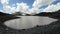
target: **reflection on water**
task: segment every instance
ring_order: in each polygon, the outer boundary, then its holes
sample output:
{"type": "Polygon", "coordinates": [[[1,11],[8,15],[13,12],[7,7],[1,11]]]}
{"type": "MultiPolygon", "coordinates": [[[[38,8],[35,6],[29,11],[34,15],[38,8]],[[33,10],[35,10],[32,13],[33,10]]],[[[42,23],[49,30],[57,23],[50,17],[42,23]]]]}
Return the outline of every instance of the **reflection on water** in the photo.
{"type": "Polygon", "coordinates": [[[33,16],[18,16],[22,18],[18,19],[16,19],[10,20],[5,22],[4,24],[9,27],[15,29],[26,29],[34,27],[37,25],[45,25],[49,24],[54,21],[57,21],[57,19],[49,18],[50,17],[45,17],[33,16]]]}

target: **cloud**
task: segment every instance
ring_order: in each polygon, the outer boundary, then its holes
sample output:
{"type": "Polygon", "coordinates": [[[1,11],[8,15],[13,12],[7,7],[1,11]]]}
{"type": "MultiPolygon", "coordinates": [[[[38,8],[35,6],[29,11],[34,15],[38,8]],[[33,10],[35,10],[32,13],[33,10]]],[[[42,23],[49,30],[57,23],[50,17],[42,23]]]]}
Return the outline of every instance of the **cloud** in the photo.
{"type": "Polygon", "coordinates": [[[11,9],[12,8],[8,5],[2,7],[5,9],[3,10],[10,11],[11,9]]]}
{"type": "Polygon", "coordinates": [[[23,13],[26,13],[28,11],[29,7],[27,4],[28,3],[22,3],[24,2],[20,3],[17,3],[16,13],[17,12],[21,11],[19,12],[23,13]]]}
{"type": "Polygon", "coordinates": [[[57,0],[35,0],[33,4],[32,3],[32,8],[30,8],[30,6],[26,3],[22,2],[20,3],[12,4],[12,6],[8,5],[9,4],[9,0],[1,0],[1,4],[3,5],[3,9],[6,13],[10,13],[11,14],[12,13],[19,12],[23,14],[23,15],[28,14],[32,15],[37,14],[43,12],[52,12],[56,11],[60,9],[60,3],[58,3],[54,5],[52,3],[57,0]],[[45,5],[47,5],[49,6],[44,9],[41,9],[40,7],[45,5]],[[16,5],[16,6],[15,7],[15,5],[16,5]],[[39,8],[40,8],[40,9],[39,10],[39,8]]]}
{"type": "Polygon", "coordinates": [[[1,4],[5,5],[8,4],[9,4],[9,0],[1,0],[1,4]]]}
{"type": "Polygon", "coordinates": [[[33,7],[38,8],[44,5],[48,5],[55,1],[56,0],[35,0],[33,4],[33,7]]]}
{"type": "Polygon", "coordinates": [[[11,7],[7,4],[9,4],[9,0],[0,0],[1,3],[3,7],[4,13],[9,13],[6,11],[10,11],[11,9],[11,7]]]}
{"type": "Polygon", "coordinates": [[[42,9],[34,8],[30,8],[32,9],[28,9],[30,10],[26,13],[32,15],[40,13],[42,9]]]}
{"type": "Polygon", "coordinates": [[[57,5],[53,5],[53,4],[48,6],[48,7],[43,10],[42,12],[54,12],[60,9],[60,3],[55,4],[57,5]]]}
{"type": "Polygon", "coordinates": [[[2,12],[9,13],[10,14],[15,12],[15,8],[17,7],[12,7],[8,5],[10,0],[0,0],[1,4],[3,5],[3,9],[4,11],[2,12]]]}
{"type": "Polygon", "coordinates": [[[0,10],[0,12],[3,12],[3,10],[0,10]]]}
{"type": "Polygon", "coordinates": [[[24,2],[20,3],[17,3],[17,7],[15,11],[18,12],[22,13],[22,15],[28,14],[33,15],[39,13],[40,12],[40,9],[36,8],[31,7],[33,8],[28,8],[30,7],[26,4],[28,3],[22,3],[24,2]],[[39,11],[39,12],[38,12],[38,11],[39,11]]]}
{"type": "Polygon", "coordinates": [[[16,8],[17,7],[12,7],[8,5],[7,5],[3,7],[5,11],[5,12],[11,14],[15,12],[16,8]]]}

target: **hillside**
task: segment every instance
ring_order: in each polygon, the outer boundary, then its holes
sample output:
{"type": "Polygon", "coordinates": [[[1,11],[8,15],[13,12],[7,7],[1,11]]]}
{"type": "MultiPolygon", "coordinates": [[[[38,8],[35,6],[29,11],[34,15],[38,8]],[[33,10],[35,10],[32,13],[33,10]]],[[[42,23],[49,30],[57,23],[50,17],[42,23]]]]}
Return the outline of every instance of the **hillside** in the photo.
{"type": "Polygon", "coordinates": [[[59,10],[55,12],[44,12],[34,15],[35,16],[45,16],[57,19],[60,19],[60,10],[59,10]]]}
{"type": "Polygon", "coordinates": [[[19,18],[13,15],[0,12],[0,21],[4,22],[4,21],[12,19],[14,19],[19,18]]]}

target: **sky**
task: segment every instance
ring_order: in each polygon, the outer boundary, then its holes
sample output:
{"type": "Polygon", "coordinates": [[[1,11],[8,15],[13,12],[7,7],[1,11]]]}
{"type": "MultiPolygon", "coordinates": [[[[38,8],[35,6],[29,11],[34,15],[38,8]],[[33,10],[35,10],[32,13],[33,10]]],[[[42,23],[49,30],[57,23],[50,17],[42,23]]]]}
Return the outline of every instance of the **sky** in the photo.
{"type": "Polygon", "coordinates": [[[30,15],[37,14],[43,12],[54,12],[60,9],[60,0],[0,0],[0,11],[6,13],[13,14],[11,13],[19,12],[23,14],[23,15],[26,14],[32,14],[30,15]]]}

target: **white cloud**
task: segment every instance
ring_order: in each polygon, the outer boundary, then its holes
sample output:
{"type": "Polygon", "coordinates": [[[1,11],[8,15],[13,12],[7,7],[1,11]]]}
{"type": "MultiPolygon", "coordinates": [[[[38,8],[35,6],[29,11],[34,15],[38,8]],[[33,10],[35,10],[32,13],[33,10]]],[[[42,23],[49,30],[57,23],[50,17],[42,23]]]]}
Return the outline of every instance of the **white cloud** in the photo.
{"type": "Polygon", "coordinates": [[[5,13],[7,13],[11,10],[11,6],[7,5],[9,4],[9,0],[0,0],[1,4],[3,5],[3,9],[5,13]]]}
{"type": "Polygon", "coordinates": [[[3,10],[10,11],[11,9],[12,8],[8,5],[2,7],[5,9],[3,10]]]}
{"type": "Polygon", "coordinates": [[[3,10],[0,10],[0,12],[3,12],[3,10]]]}
{"type": "Polygon", "coordinates": [[[32,8],[28,10],[30,11],[26,13],[32,15],[35,15],[33,14],[37,14],[42,10],[37,8],[32,8]]]}
{"type": "Polygon", "coordinates": [[[4,6],[3,7],[3,8],[5,12],[5,13],[9,13],[10,14],[15,12],[16,7],[12,7],[8,5],[4,6]]]}
{"type": "Polygon", "coordinates": [[[48,7],[43,10],[43,12],[54,12],[60,9],[60,3],[55,4],[57,5],[53,5],[53,4],[48,6],[48,7]]]}
{"type": "Polygon", "coordinates": [[[25,14],[30,14],[33,15],[41,12],[53,12],[53,11],[56,11],[60,9],[60,3],[57,3],[56,5],[53,5],[54,4],[50,5],[52,2],[54,2],[55,0],[35,0],[34,3],[32,4],[32,8],[31,8],[27,5],[28,4],[23,2],[21,3],[12,4],[12,6],[8,5],[9,4],[9,0],[1,0],[1,3],[3,5],[3,10],[5,10],[6,13],[14,13],[14,12],[20,12],[25,15],[25,14]],[[40,7],[44,5],[48,5],[48,7],[46,7],[45,9],[39,9],[40,7]],[[15,5],[17,5],[16,7],[15,5]],[[15,6],[15,7],[14,6],[15,6]],[[58,7],[57,7],[58,6],[58,7]]]}
{"type": "Polygon", "coordinates": [[[17,5],[16,12],[21,11],[19,12],[26,13],[28,11],[29,7],[27,4],[28,3],[22,3],[24,2],[20,3],[17,3],[17,5]]]}
{"type": "Polygon", "coordinates": [[[56,0],[35,0],[33,4],[33,7],[38,8],[42,6],[43,5],[48,5],[55,1],[56,0]]]}
{"type": "Polygon", "coordinates": [[[4,5],[9,4],[9,0],[1,0],[1,4],[4,5]]]}
{"type": "Polygon", "coordinates": [[[26,4],[28,3],[22,3],[24,2],[20,3],[17,3],[17,7],[15,11],[17,12],[21,12],[23,15],[27,14],[31,14],[32,15],[36,14],[40,12],[40,9],[36,8],[31,7],[33,8],[28,8],[30,7],[26,4]]]}
{"type": "Polygon", "coordinates": [[[45,5],[49,5],[56,0],[35,0],[33,4],[31,10],[30,8],[28,13],[27,11],[27,13],[32,15],[37,14],[43,11],[43,9],[38,9],[42,6],[45,5]]]}

